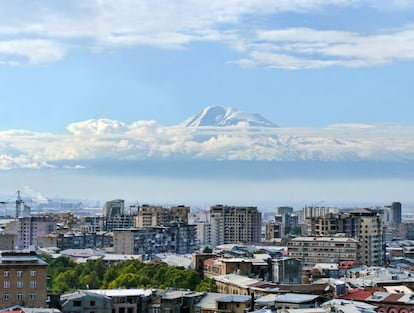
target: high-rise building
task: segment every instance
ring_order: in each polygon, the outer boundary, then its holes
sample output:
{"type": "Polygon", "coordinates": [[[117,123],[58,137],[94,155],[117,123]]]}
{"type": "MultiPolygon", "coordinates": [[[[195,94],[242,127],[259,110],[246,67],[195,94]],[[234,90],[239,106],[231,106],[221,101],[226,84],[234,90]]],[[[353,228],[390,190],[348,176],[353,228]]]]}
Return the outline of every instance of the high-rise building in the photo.
{"type": "Polygon", "coordinates": [[[391,219],[391,223],[396,224],[401,224],[402,220],[402,207],[400,202],[393,202],[391,205],[390,216],[391,219]]]}
{"type": "Polygon", "coordinates": [[[134,224],[136,228],[137,227],[165,226],[172,222],[179,222],[188,223],[188,215],[190,212],[190,207],[182,205],[176,206],[170,208],[166,208],[161,206],[143,205],[137,208],[138,209],[134,224]]]}
{"type": "Polygon", "coordinates": [[[16,242],[13,243],[13,249],[20,249],[18,250],[28,249],[35,250],[38,246],[38,237],[46,235],[57,231],[57,224],[54,220],[47,216],[21,216],[6,225],[6,232],[10,234],[16,234],[16,242]]]}
{"type": "Polygon", "coordinates": [[[116,200],[112,200],[105,203],[103,209],[103,214],[104,218],[110,218],[124,214],[124,200],[118,199],[114,199],[116,200]]]}
{"type": "Polygon", "coordinates": [[[261,214],[256,207],[246,206],[238,206],[216,205],[210,207],[211,233],[212,247],[223,244],[240,243],[259,243],[261,240],[261,220],[262,222],[261,214]]]}
{"type": "Polygon", "coordinates": [[[336,213],[330,213],[323,216],[310,218],[311,236],[332,236],[339,233],[343,234],[348,237],[354,238],[360,241],[360,261],[368,265],[382,265],[384,261],[385,250],[384,243],[384,236],[382,221],[380,214],[375,209],[357,209],[355,210],[347,211],[336,213]]]}

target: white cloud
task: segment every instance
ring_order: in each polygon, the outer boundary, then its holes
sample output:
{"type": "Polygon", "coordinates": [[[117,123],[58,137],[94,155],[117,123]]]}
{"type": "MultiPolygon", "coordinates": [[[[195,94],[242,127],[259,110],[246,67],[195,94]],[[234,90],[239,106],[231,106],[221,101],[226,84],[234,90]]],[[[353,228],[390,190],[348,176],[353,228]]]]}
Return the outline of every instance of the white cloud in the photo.
{"type": "Polygon", "coordinates": [[[356,124],[334,125],[324,128],[250,128],[239,125],[235,127],[213,127],[187,128],[175,126],[169,127],[162,126],[153,121],[139,121],[130,124],[108,119],[100,119],[74,123],[68,126],[69,134],[56,134],[21,131],[0,131],[0,169],[57,167],[79,169],[86,166],[84,162],[148,160],[152,159],[217,160],[247,160],[302,161],[316,160],[323,161],[364,160],[371,161],[375,160],[388,161],[409,160],[414,162],[414,126],[386,124],[382,125],[362,125],[356,124]]]}
{"type": "Polygon", "coordinates": [[[318,68],[332,66],[362,67],[386,64],[399,60],[414,60],[414,25],[408,25],[402,29],[383,30],[375,34],[365,35],[352,32],[309,29],[311,28],[296,28],[258,31],[248,44],[244,44],[247,56],[235,62],[243,66],[261,66],[290,69],[318,68]]]}
{"type": "Polygon", "coordinates": [[[250,25],[244,21],[265,19],[274,20],[276,15],[282,12],[298,12],[304,14],[334,7],[345,9],[349,7],[368,6],[384,9],[402,10],[411,7],[408,1],[387,1],[329,0],[282,0],[277,1],[255,0],[246,1],[238,0],[223,1],[219,0],[206,1],[192,0],[177,1],[129,0],[112,1],[100,0],[55,2],[50,0],[41,2],[5,1],[0,2],[0,63],[13,65],[22,63],[21,57],[33,64],[59,61],[72,49],[102,50],[128,46],[143,45],[166,49],[180,49],[198,41],[221,42],[232,47],[243,55],[236,63],[246,66],[263,66],[292,69],[323,67],[336,65],[347,66],[369,66],[388,63],[397,60],[413,60],[413,26],[404,29],[385,31],[378,30],[377,34],[367,34],[335,30],[320,30],[309,28],[300,28],[274,29],[267,23],[268,29],[263,30],[263,24],[257,23],[250,25]]]}
{"type": "Polygon", "coordinates": [[[0,62],[12,65],[16,65],[20,63],[19,58],[27,59],[30,64],[35,64],[60,61],[64,56],[67,50],[60,44],[50,40],[36,39],[18,39],[16,40],[0,41],[0,62]]]}

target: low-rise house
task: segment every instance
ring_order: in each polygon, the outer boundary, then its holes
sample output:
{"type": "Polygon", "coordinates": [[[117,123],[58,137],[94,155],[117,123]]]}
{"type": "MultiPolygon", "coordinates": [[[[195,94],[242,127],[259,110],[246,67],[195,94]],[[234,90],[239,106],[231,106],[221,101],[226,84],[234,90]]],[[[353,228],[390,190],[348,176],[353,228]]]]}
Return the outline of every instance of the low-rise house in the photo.
{"type": "Polygon", "coordinates": [[[220,298],[219,297],[216,301],[217,306],[216,307],[216,312],[219,313],[244,313],[250,309],[251,307],[251,297],[249,296],[237,295],[227,295],[227,296],[220,298]]]}
{"type": "Polygon", "coordinates": [[[316,295],[290,293],[284,294],[274,294],[261,297],[255,300],[255,308],[268,308],[280,310],[287,309],[293,309],[314,308],[319,307],[322,301],[322,298],[316,295]]]}
{"type": "Polygon", "coordinates": [[[61,309],[63,313],[89,313],[93,312],[106,313],[128,313],[149,312],[149,308],[155,295],[155,290],[147,289],[104,289],[102,290],[80,290],[70,293],[61,296],[61,309]]]}
{"type": "Polygon", "coordinates": [[[60,301],[61,311],[64,313],[88,313],[92,312],[107,313],[112,313],[112,298],[86,290],[79,290],[68,294],[62,295],[60,301]]]}
{"type": "Polygon", "coordinates": [[[160,313],[194,313],[196,304],[204,295],[204,293],[182,290],[168,290],[166,291],[162,291],[160,295],[160,313]]]}

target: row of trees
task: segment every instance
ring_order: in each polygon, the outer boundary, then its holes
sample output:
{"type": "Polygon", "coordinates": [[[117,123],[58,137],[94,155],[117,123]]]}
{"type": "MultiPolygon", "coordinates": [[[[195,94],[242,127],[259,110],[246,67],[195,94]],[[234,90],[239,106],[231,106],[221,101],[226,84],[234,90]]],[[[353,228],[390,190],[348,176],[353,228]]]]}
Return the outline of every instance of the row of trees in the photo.
{"type": "Polygon", "coordinates": [[[213,279],[202,279],[198,273],[194,270],[187,270],[182,267],[169,266],[165,263],[161,262],[155,263],[145,263],[135,260],[127,260],[111,266],[107,265],[102,259],[90,260],[82,264],[77,264],[70,259],[62,256],[54,259],[47,255],[41,255],[48,264],[49,288],[50,292],[59,294],[78,289],[103,289],[126,288],[173,288],[177,289],[181,288],[198,291],[216,291],[217,289],[213,279]]]}

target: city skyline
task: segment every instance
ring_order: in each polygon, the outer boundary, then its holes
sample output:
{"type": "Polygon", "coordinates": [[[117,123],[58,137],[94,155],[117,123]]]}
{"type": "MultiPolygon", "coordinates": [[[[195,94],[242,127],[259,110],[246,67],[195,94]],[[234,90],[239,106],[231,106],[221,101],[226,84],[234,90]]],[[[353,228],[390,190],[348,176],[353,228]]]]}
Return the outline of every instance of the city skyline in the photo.
{"type": "Polygon", "coordinates": [[[414,5],[406,1],[354,1],[342,0],[260,1],[171,1],[166,4],[150,1],[91,1],[74,1],[3,1],[0,5],[0,161],[0,194],[13,194],[17,189],[31,191],[41,197],[83,198],[105,200],[117,198],[153,203],[221,203],[242,204],[259,202],[280,205],[295,203],[389,204],[395,201],[413,204],[414,134],[413,94],[411,74],[414,66],[414,5]],[[246,119],[257,113],[278,127],[254,128],[245,120],[230,127],[188,128],[180,124],[208,107],[232,108],[246,119]]]}

